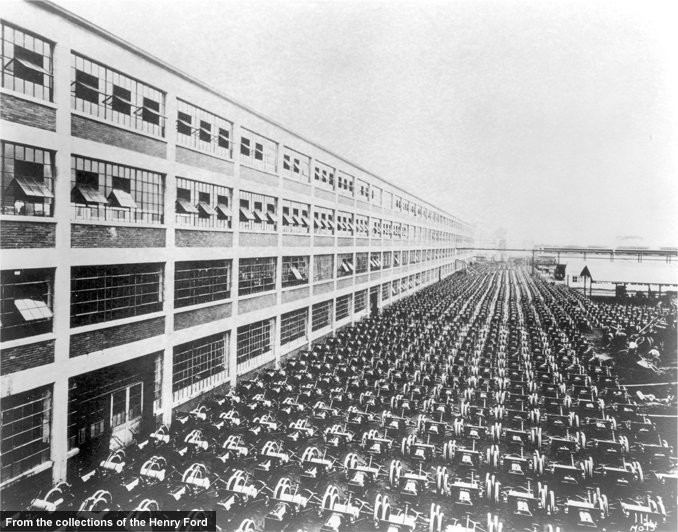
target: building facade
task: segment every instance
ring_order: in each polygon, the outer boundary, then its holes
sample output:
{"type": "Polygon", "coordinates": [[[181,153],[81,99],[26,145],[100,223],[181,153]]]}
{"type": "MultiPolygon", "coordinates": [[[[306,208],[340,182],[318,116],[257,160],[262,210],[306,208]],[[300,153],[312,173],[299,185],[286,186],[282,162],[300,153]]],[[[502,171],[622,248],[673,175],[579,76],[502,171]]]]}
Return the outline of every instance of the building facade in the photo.
{"type": "Polygon", "coordinates": [[[63,480],[75,462],[107,438],[123,446],[138,432],[171,421],[173,410],[185,408],[208,391],[231,385],[253,370],[268,365],[457,270],[467,256],[455,250],[472,242],[470,225],[290,131],[120,39],[51,3],[5,4],[2,21],[2,87],[0,91],[2,174],[0,225],[2,292],[0,352],[2,431],[2,489],[27,479],[63,480]]]}

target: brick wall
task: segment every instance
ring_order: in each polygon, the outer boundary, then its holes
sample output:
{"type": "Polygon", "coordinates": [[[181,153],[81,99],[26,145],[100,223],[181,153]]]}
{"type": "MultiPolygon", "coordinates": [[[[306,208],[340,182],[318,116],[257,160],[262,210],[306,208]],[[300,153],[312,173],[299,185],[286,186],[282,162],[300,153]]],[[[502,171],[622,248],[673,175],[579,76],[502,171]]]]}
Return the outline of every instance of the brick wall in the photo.
{"type": "Polygon", "coordinates": [[[95,352],[101,351],[105,349],[164,334],[165,321],[163,317],[106,328],[79,334],[71,335],[70,340],[70,358],[84,355],[95,352]]]}
{"type": "Polygon", "coordinates": [[[208,231],[177,229],[175,233],[175,246],[180,247],[233,247],[233,234],[229,232],[208,231]]]}
{"type": "Polygon", "coordinates": [[[338,194],[338,202],[344,205],[346,205],[352,207],[354,206],[354,201],[352,198],[346,197],[340,194],[338,194]]]}
{"type": "Polygon", "coordinates": [[[34,102],[25,100],[19,97],[2,93],[0,96],[0,119],[18,123],[51,131],[56,131],[56,110],[50,107],[34,102]]]}
{"type": "Polygon", "coordinates": [[[240,247],[275,247],[277,244],[277,234],[259,233],[245,233],[241,233],[239,239],[240,247]]]}
{"type": "Polygon", "coordinates": [[[314,242],[315,246],[334,246],[334,239],[333,237],[323,236],[315,236],[314,242]]]}
{"type": "Polygon", "coordinates": [[[356,241],[356,246],[369,246],[369,239],[365,238],[358,238],[356,241]]]}
{"type": "Polygon", "coordinates": [[[257,310],[275,306],[276,302],[276,294],[270,294],[238,301],[238,313],[242,314],[257,310]]]}
{"type": "Polygon", "coordinates": [[[310,235],[301,235],[283,234],[283,247],[310,247],[310,235]]]}
{"type": "Polygon", "coordinates": [[[381,279],[381,272],[375,272],[370,274],[370,280],[377,280],[381,279]]]}
{"type": "Polygon", "coordinates": [[[31,368],[51,363],[54,361],[54,339],[42,342],[36,343],[0,350],[0,374],[5,375],[31,368]]]}
{"type": "Polygon", "coordinates": [[[71,247],[76,248],[132,248],[165,247],[165,229],[159,228],[96,225],[72,224],[71,231],[71,247]]]}
{"type": "Polygon", "coordinates": [[[356,286],[357,284],[361,284],[369,281],[369,276],[368,274],[364,274],[356,277],[356,286]]]}
{"type": "Polygon", "coordinates": [[[212,171],[223,175],[230,176],[234,175],[234,163],[207,154],[203,154],[177,145],[176,152],[176,161],[178,162],[212,171]]]}
{"type": "Polygon", "coordinates": [[[240,171],[240,175],[242,180],[263,184],[275,187],[277,187],[279,183],[279,178],[275,175],[269,174],[249,167],[241,166],[240,171]]]}
{"type": "Polygon", "coordinates": [[[332,192],[320,189],[315,189],[314,193],[314,197],[326,200],[331,202],[335,202],[336,198],[336,194],[332,192]]]}
{"type": "Polygon", "coordinates": [[[232,313],[232,303],[226,303],[219,305],[175,314],[174,321],[174,330],[181,330],[205,323],[207,323],[222,319],[229,318],[232,313]]]}
{"type": "Polygon", "coordinates": [[[337,290],[339,290],[348,287],[353,286],[353,279],[349,278],[350,279],[341,279],[337,281],[337,290]]]}
{"type": "Polygon", "coordinates": [[[341,247],[348,247],[353,246],[354,240],[353,238],[345,238],[339,237],[338,240],[338,246],[341,247]]]}
{"type": "Polygon", "coordinates": [[[309,287],[305,287],[292,290],[287,290],[283,291],[281,296],[281,300],[283,304],[300,299],[309,297],[309,287]]]}
{"type": "Polygon", "coordinates": [[[71,134],[73,136],[127,149],[153,156],[164,158],[166,157],[166,143],[162,141],[153,139],[148,137],[107,124],[85,118],[78,115],[72,115],[71,128],[71,134]]]}
{"type": "Polygon", "coordinates": [[[327,283],[316,285],[313,288],[313,295],[316,295],[328,293],[333,291],[334,289],[334,282],[327,282],[327,283]]]}
{"type": "Polygon", "coordinates": [[[295,180],[284,178],[284,186],[285,190],[290,190],[304,195],[311,196],[311,186],[308,184],[299,182],[295,180]]]}
{"type": "Polygon", "coordinates": [[[3,220],[0,226],[0,248],[5,249],[36,248],[48,248],[55,247],[55,223],[34,222],[3,220]]]}

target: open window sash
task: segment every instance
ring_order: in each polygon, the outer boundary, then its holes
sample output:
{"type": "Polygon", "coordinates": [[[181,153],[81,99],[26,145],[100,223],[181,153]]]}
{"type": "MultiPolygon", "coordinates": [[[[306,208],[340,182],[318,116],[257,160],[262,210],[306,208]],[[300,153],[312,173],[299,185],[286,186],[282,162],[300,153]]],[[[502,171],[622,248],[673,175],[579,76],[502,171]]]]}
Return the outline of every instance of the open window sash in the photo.
{"type": "Polygon", "coordinates": [[[197,206],[200,212],[201,211],[204,215],[209,216],[215,216],[217,215],[217,211],[208,203],[204,201],[200,201],[197,206]]]}
{"type": "Polygon", "coordinates": [[[49,319],[53,317],[53,312],[44,301],[37,299],[30,299],[18,299],[14,300],[15,307],[26,323],[27,322],[45,319],[49,319]]]}
{"type": "Polygon", "coordinates": [[[22,192],[26,197],[31,197],[54,198],[54,194],[50,191],[48,187],[44,182],[40,182],[38,179],[27,177],[15,177],[13,182],[22,192]]]}
{"type": "Polygon", "coordinates": [[[232,212],[228,205],[223,203],[218,203],[216,208],[218,213],[219,214],[224,217],[228,218],[232,216],[232,212]]]}
{"type": "Polygon", "coordinates": [[[292,226],[296,225],[295,220],[294,222],[294,217],[288,214],[283,214],[283,224],[287,226],[292,226]]]}
{"type": "Polygon", "coordinates": [[[128,208],[132,209],[136,209],[137,205],[130,193],[119,189],[113,189],[109,195],[109,199],[115,206],[128,208]]]}
{"type": "Polygon", "coordinates": [[[267,221],[265,214],[259,209],[256,209],[252,211],[252,213],[255,221],[261,223],[266,223],[267,221]]]}
{"type": "Polygon", "coordinates": [[[19,63],[22,66],[37,73],[45,75],[52,77],[52,74],[41,66],[26,59],[17,57],[15,57],[10,59],[4,66],[4,70],[9,70],[13,62],[19,63]]]}
{"type": "Polygon", "coordinates": [[[177,209],[179,209],[181,214],[196,214],[199,212],[195,205],[192,204],[189,200],[182,198],[177,198],[176,203],[177,209]]]}
{"type": "Polygon", "coordinates": [[[95,188],[89,186],[83,185],[77,185],[76,188],[82,199],[88,204],[107,204],[108,201],[101,191],[95,188]]]}
{"type": "Polygon", "coordinates": [[[298,281],[305,281],[306,279],[304,275],[300,272],[296,266],[292,265],[291,267],[290,265],[290,271],[295,279],[298,281]]]}
{"type": "Polygon", "coordinates": [[[246,221],[256,221],[256,219],[252,211],[248,208],[244,207],[240,207],[240,214],[241,220],[243,219],[246,221]]]}

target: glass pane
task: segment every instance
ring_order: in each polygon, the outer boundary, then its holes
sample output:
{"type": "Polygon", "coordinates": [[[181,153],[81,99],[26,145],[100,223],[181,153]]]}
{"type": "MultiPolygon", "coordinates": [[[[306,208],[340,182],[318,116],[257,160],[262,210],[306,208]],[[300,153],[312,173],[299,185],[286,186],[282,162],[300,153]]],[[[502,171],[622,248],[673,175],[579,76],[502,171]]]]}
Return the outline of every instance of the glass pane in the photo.
{"type": "Polygon", "coordinates": [[[111,426],[115,427],[125,422],[126,404],[126,389],[122,389],[113,393],[111,397],[111,426]]]}
{"type": "Polygon", "coordinates": [[[141,416],[142,408],[142,391],[143,387],[142,383],[137,383],[129,388],[129,402],[128,419],[132,420],[141,416]]]}

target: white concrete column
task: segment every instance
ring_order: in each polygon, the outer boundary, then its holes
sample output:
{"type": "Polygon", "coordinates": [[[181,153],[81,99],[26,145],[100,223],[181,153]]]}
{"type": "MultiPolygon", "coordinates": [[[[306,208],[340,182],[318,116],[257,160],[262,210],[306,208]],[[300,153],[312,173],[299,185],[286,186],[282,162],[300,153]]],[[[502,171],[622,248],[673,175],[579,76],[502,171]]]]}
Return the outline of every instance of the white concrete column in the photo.
{"type": "Polygon", "coordinates": [[[163,311],[165,315],[165,333],[163,340],[161,402],[162,423],[169,426],[172,418],[173,396],[172,388],[173,374],[173,354],[174,308],[175,256],[175,212],[176,190],[176,176],[174,172],[176,156],[176,143],[175,120],[177,113],[177,102],[175,93],[169,92],[166,94],[165,109],[166,116],[165,127],[165,136],[167,140],[167,166],[168,170],[165,177],[164,220],[166,228],[166,236],[165,245],[169,259],[165,264],[164,275],[164,290],[163,311]]]}
{"type": "Polygon", "coordinates": [[[54,192],[54,216],[56,223],[56,239],[57,263],[55,272],[53,297],[54,305],[55,363],[56,371],[53,377],[51,455],[53,462],[53,481],[57,482],[66,479],[67,470],[68,434],[68,379],[65,368],[68,366],[69,354],[71,304],[70,300],[71,272],[70,252],[71,246],[71,209],[70,202],[71,180],[71,150],[70,78],[71,74],[70,61],[70,51],[67,47],[57,44],[54,48],[54,102],[57,106],[56,119],[56,140],[57,146],[55,159],[56,173],[54,192]]]}

